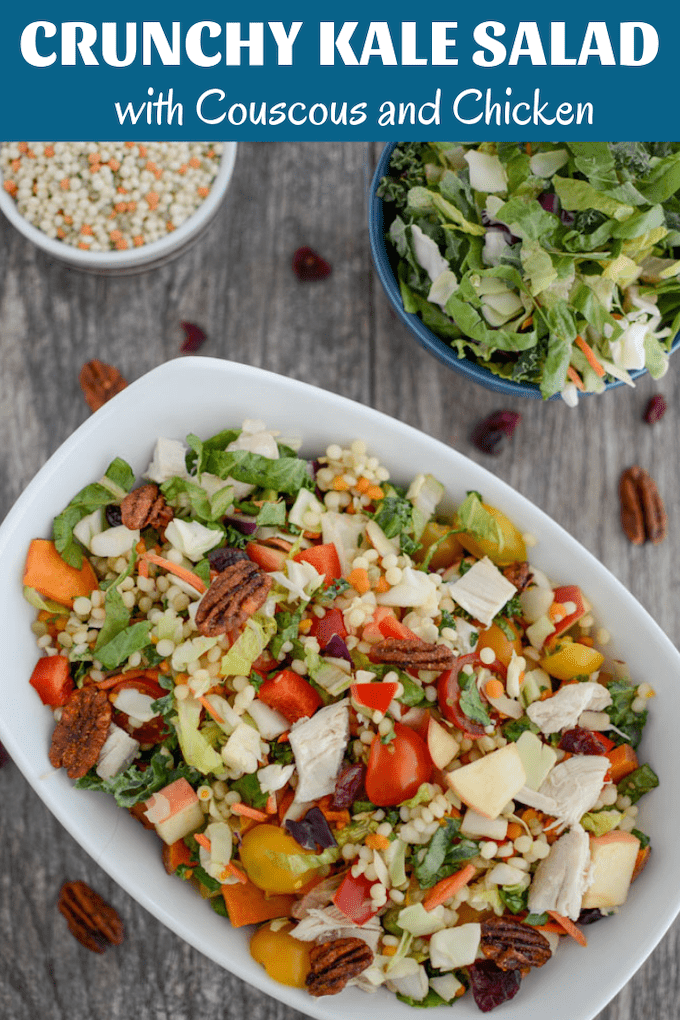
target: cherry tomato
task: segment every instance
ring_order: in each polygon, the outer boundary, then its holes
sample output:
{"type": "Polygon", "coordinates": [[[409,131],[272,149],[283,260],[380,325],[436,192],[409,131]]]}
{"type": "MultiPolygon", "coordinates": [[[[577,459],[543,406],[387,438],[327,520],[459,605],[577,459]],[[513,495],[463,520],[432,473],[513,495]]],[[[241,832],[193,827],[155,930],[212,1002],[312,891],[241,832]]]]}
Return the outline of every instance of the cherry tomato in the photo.
{"type": "Polygon", "coordinates": [[[240,851],[240,860],[250,880],[259,888],[269,893],[293,893],[305,886],[318,870],[313,866],[301,873],[294,872],[277,862],[273,855],[282,854],[298,856],[314,852],[302,849],[295,839],[283,829],[275,825],[264,823],[255,826],[243,835],[240,851]]]}
{"type": "Polygon", "coordinates": [[[475,670],[483,666],[499,676],[505,681],[507,671],[503,663],[497,659],[491,664],[487,666],[482,662],[478,653],[474,652],[459,657],[452,669],[441,673],[438,683],[438,704],[443,716],[455,725],[469,738],[474,738],[485,735],[485,729],[483,725],[468,718],[460,707],[461,688],[458,681],[458,677],[463,667],[468,664],[472,665],[475,670]]]}
{"type": "Polygon", "coordinates": [[[488,647],[492,649],[497,659],[507,668],[512,657],[513,649],[519,657],[522,650],[521,642],[516,628],[512,623],[506,624],[515,636],[511,641],[497,624],[493,623],[490,627],[480,633],[478,642],[475,650],[478,655],[484,647],[488,647]]]}
{"type": "Polygon", "coordinates": [[[526,560],[526,547],[521,534],[511,521],[498,509],[483,502],[482,507],[496,520],[500,530],[501,542],[488,538],[480,539],[470,534],[464,533],[457,535],[458,540],[465,549],[479,559],[486,555],[497,565],[504,566],[517,561],[526,560]]]}
{"type": "Polygon", "coordinates": [[[270,922],[262,926],[252,936],[250,944],[250,952],[253,958],[262,965],[273,980],[293,987],[304,988],[307,975],[311,969],[310,954],[311,943],[296,939],[290,934],[292,922],[273,930],[270,922]]]}
{"type": "Polygon", "coordinates": [[[398,723],[394,724],[395,738],[384,745],[377,734],[371,744],[365,782],[366,793],[370,800],[378,806],[392,806],[410,798],[415,794],[422,783],[428,782],[432,774],[433,766],[426,744],[413,729],[398,723]]]}

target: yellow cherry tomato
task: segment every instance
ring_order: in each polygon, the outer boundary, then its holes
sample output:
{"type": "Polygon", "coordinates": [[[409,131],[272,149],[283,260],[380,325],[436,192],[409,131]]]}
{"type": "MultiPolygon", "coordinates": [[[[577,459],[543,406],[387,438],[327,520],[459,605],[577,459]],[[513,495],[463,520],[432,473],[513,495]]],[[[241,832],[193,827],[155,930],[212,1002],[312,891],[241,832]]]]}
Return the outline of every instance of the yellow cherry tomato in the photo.
{"type": "Polygon", "coordinates": [[[421,547],[414,556],[414,560],[420,563],[425,559],[432,545],[439,543],[429,562],[429,570],[434,571],[448,567],[462,556],[463,550],[457,535],[447,535],[454,525],[448,524],[442,524],[432,521],[426,525],[420,538],[421,547]]]}
{"type": "Polygon", "coordinates": [[[501,535],[501,543],[491,539],[479,539],[463,532],[457,536],[460,543],[468,552],[478,558],[486,556],[495,564],[501,566],[526,559],[526,547],[521,534],[511,521],[498,509],[483,502],[482,507],[497,521],[501,535]]]}
{"type": "Polygon", "coordinates": [[[308,883],[318,869],[313,866],[301,873],[290,870],[282,863],[277,863],[275,854],[300,855],[314,853],[302,849],[295,839],[280,827],[270,824],[260,824],[249,830],[243,837],[240,850],[240,861],[251,881],[262,890],[271,893],[294,893],[308,883]]]}
{"type": "Polygon", "coordinates": [[[293,925],[289,922],[278,928],[278,922],[271,922],[259,928],[251,938],[250,951],[253,958],[264,967],[271,978],[279,983],[300,988],[305,988],[305,979],[311,968],[309,955],[310,951],[310,943],[295,939],[290,933],[293,925]]]}
{"type": "Polygon", "coordinates": [[[509,665],[513,651],[519,656],[522,650],[521,642],[517,632],[511,623],[506,624],[515,636],[513,640],[509,639],[498,625],[494,623],[488,628],[480,632],[478,643],[475,650],[478,654],[484,648],[488,647],[492,649],[497,659],[505,666],[509,665]]]}
{"type": "Polygon", "coordinates": [[[549,674],[559,680],[570,680],[577,676],[588,675],[598,670],[604,661],[604,656],[595,649],[576,642],[569,642],[562,645],[559,650],[541,659],[540,666],[549,674]]]}

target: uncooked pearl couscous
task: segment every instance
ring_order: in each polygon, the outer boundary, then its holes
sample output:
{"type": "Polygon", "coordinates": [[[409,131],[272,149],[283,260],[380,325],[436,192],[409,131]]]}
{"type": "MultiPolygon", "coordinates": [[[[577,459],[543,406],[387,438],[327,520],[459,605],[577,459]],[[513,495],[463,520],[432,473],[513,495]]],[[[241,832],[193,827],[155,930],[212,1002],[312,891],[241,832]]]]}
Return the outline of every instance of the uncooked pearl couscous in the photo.
{"type": "Polygon", "coordinates": [[[208,195],[218,171],[222,147],[220,143],[111,142],[7,142],[0,147],[0,167],[5,191],[15,200],[19,213],[48,236],[80,249],[96,252],[115,250],[123,251],[158,240],[174,230],[195,212],[208,195]]]}

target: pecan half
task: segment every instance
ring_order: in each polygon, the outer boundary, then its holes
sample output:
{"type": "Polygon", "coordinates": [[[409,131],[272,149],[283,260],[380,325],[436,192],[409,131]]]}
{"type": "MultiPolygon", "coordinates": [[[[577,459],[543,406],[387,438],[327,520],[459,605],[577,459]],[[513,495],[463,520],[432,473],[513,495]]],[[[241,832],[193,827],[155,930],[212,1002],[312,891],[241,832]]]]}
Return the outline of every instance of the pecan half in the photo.
{"type": "Polygon", "coordinates": [[[550,944],[543,934],[531,926],[523,923],[515,917],[505,915],[500,917],[495,916],[481,922],[481,940],[480,947],[484,955],[495,962],[502,971],[519,970],[522,975],[526,975],[532,967],[542,967],[551,956],[550,944]]]}
{"type": "Polygon", "coordinates": [[[665,539],[667,532],[667,516],[664,505],[655,483],[648,473],[640,466],[633,466],[622,473],[619,484],[619,493],[621,508],[621,522],[624,533],[633,544],[640,545],[647,540],[657,545],[665,539]]]}
{"type": "Polygon", "coordinates": [[[122,523],[130,530],[142,529],[150,526],[160,531],[164,529],[174,516],[172,508],[168,506],[163,496],[155,484],[149,483],[130,492],[122,501],[120,506],[122,523]]]}
{"type": "Polygon", "coordinates": [[[372,661],[420,670],[442,671],[452,668],[456,657],[453,652],[445,646],[412,639],[389,638],[376,644],[371,651],[371,657],[372,661]]]}
{"type": "Polygon", "coordinates": [[[79,381],[86,401],[92,411],[96,411],[115,395],[128,386],[127,382],[116,368],[110,365],[95,359],[84,365],[80,372],[79,381]]]}
{"type": "Polygon", "coordinates": [[[49,752],[49,759],[54,768],[65,767],[69,778],[76,779],[84,776],[97,761],[100,752],[106,740],[112,717],[112,707],[105,691],[99,690],[92,686],[88,686],[74,692],[63,707],[61,717],[55,728],[49,752]]]}
{"type": "Polygon", "coordinates": [[[95,953],[103,953],[109,945],[121,945],[124,935],[123,924],[116,910],[105,901],[101,896],[82,881],[66,882],[61,889],[58,901],[58,908],[66,919],[69,930],[82,945],[95,953]]]}
{"type": "Polygon", "coordinates": [[[258,568],[256,564],[249,560],[241,560],[229,566],[214,579],[201,601],[196,612],[196,624],[200,633],[207,636],[214,636],[234,630],[243,624],[247,618],[263,605],[272,586],[272,579],[258,568]]]}
{"type": "Polygon", "coordinates": [[[505,567],[502,572],[505,578],[517,588],[518,592],[522,592],[529,584],[533,575],[529,563],[525,561],[517,561],[505,567]]]}
{"type": "Polygon", "coordinates": [[[320,943],[311,947],[310,954],[311,969],[306,978],[307,989],[312,996],[320,996],[336,994],[344,989],[348,981],[364,971],[373,961],[374,955],[370,947],[361,939],[351,937],[320,943]]]}

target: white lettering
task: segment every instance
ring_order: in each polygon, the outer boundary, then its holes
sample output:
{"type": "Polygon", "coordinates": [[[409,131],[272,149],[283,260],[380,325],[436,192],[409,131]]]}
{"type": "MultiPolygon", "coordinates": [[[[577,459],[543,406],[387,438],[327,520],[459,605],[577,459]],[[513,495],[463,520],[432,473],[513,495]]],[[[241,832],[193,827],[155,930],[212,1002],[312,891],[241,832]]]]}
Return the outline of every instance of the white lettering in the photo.
{"type": "Polygon", "coordinates": [[[653,61],[658,53],[659,45],[658,35],[654,27],[646,23],[630,22],[623,22],[620,27],[620,65],[625,66],[642,66],[653,61]],[[635,31],[640,31],[642,35],[642,52],[639,58],[635,59],[635,31]]]}
{"type": "Polygon", "coordinates": [[[221,32],[220,25],[212,21],[201,21],[191,25],[187,31],[185,39],[185,47],[188,58],[195,66],[206,67],[214,66],[220,62],[220,54],[206,55],[203,50],[202,41],[203,33],[207,30],[209,38],[217,38],[221,32]]]}
{"type": "Polygon", "coordinates": [[[278,53],[278,58],[277,62],[279,66],[290,66],[293,62],[292,51],[294,42],[297,37],[302,26],[303,22],[299,21],[291,24],[290,32],[287,34],[282,22],[269,22],[268,26],[272,34],[277,45],[278,53]]]}
{"type": "Polygon", "coordinates": [[[528,56],[533,66],[546,66],[546,60],[541,39],[536,22],[520,22],[517,31],[508,64],[512,66],[517,65],[521,56],[528,56]]]}
{"type": "Polygon", "coordinates": [[[56,61],[56,54],[53,50],[48,56],[41,55],[37,49],[37,34],[40,30],[46,38],[53,38],[57,33],[57,28],[52,22],[38,21],[27,25],[22,32],[20,40],[20,50],[25,61],[35,67],[47,67],[56,61]]]}
{"type": "Polygon", "coordinates": [[[106,64],[113,67],[120,67],[129,66],[135,59],[137,46],[136,37],[136,24],[129,21],[126,25],[125,56],[122,60],[118,58],[117,47],[117,23],[103,23],[101,39],[102,57],[106,64]]]}
{"type": "Polygon", "coordinates": [[[397,61],[389,29],[387,22],[371,22],[366,37],[360,60],[362,66],[366,66],[373,55],[381,58],[383,65],[388,66],[397,66],[397,61]],[[377,43],[375,49],[373,43],[377,43]]]}
{"type": "Polygon", "coordinates": [[[72,66],[76,64],[76,50],[79,52],[84,64],[91,66],[98,66],[98,62],[92,51],[91,47],[97,41],[97,32],[93,24],[81,22],[67,22],[62,24],[62,55],[61,62],[63,66],[72,66]]]}
{"type": "Polygon", "coordinates": [[[553,22],[551,25],[551,58],[550,62],[552,66],[571,66],[576,64],[576,58],[567,58],[565,54],[566,48],[566,24],[563,22],[553,22]]]}
{"type": "Polygon", "coordinates": [[[604,66],[614,66],[616,62],[608,33],[606,22],[593,22],[588,24],[578,61],[579,66],[586,65],[590,56],[596,56],[600,58],[600,63],[604,66]],[[595,47],[591,47],[594,41],[595,47]]]}
{"type": "Polygon", "coordinates": [[[150,66],[152,61],[151,52],[151,45],[153,45],[163,65],[168,66],[180,66],[180,22],[172,22],[172,44],[170,44],[160,22],[142,22],[142,47],[143,55],[142,62],[144,66],[150,66]]]}
{"type": "Polygon", "coordinates": [[[427,58],[417,56],[416,35],[416,22],[403,22],[402,27],[401,62],[402,66],[421,66],[427,64],[427,58]]]}
{"type": "Polygon", "coordinates": [[[226,23],[226,66],[241,66],[241,50],[246,47],[249,51],[248,66],[262,66],[264,62],[264,23],[250,23],[250,39],[241,40],[241,25],[237,22],[226,23]]]}
{"type": "Polygon", "coordinates": [[[210,89],[201,94],[197,100],[196,109],[197,115],[202,122],[208,124],[220,124],[225,118],[226,114],[224,113],[215,118],[209,118],[204,115],[203,110],[203,105],[206,99],[212,96],[217,96],[220,103],[226,98],[225,93],[220,89],[210,89]]]}
{"type": "Polygon", "coordinates": [[[337,38],[335,34],[335,22],[320,22],[320,66],[333,66],[335,62],[335,50],[337,50],[345,66],[358,66],[358,61],[350,45],[350,39],[359,22],[347,22],[343,24],[337,38]]]}
{"type": "Polygon", "coordinates": [[[458,64],[458,58],[448,56],[448,50],[456,45],[455,39],[448,39],[448,31],[453,30],[457,28],[457,22],[432,22],[432,66],[453,66],[458,64]]]}
{"type": "Polygon", "coordinates": [[[473,39],[484,48],[474,52],[472,58],[474,63],[479,66],[486,67],[498,66],[503,63],[506,57],[506,47],[494,37],[505,35],[505,26],[501,23],[494,21],[487,21],[476,26],[473,33],[473,39]],[[492,57],[487,58],[483,50],[488,50],[492,57]]]}

